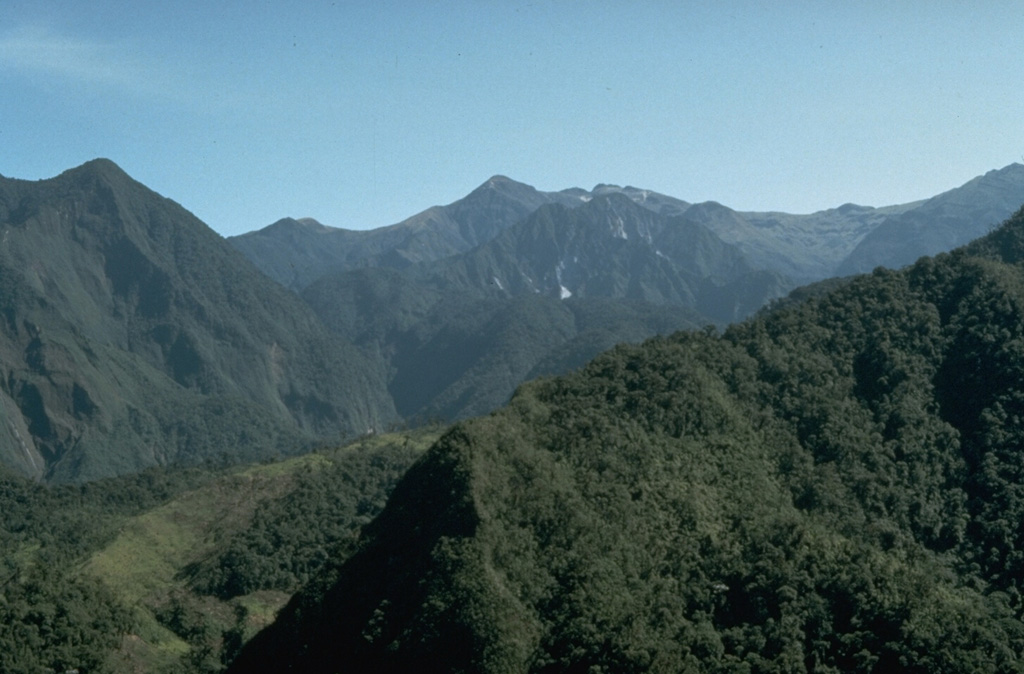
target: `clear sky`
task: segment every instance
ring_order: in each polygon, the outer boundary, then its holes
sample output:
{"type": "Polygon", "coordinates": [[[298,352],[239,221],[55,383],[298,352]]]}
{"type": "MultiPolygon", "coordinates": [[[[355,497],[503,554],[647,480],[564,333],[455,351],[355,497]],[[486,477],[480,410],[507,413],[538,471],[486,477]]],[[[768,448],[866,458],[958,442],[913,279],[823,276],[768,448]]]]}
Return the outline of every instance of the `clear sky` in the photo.
{"type": "Polygon", "coordinates": [[[499,172],[544,190],[609,183],[649,188],[691,201],[717,200],[735,209],[810,212],[850,202],[878,206],[926,198],[992,169],[1024,160],[1024,12],[1017,1],[753,2],[534,1],[152,0],[0,0],[0,175],[29,179],[48,178],[97,156],[110,158],[145,185],[179,202],[225,236],[258,229],[286,216],[311,217],[337,227],[366,228],[392,224],[432,205],[451,203],[499,172]]]}

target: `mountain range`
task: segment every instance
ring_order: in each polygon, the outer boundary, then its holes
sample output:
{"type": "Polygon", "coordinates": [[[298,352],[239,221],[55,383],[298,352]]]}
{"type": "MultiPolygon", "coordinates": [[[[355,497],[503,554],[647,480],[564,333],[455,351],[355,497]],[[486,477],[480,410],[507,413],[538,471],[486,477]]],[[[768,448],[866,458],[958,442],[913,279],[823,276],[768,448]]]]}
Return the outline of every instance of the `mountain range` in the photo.
{"type": "Polygon", "coordinates": [[[0,329],[0,414],[0,463],[24,475],[49,481],[86,480],[179,461],[246,460],[294,452],[318,442],[347,438],[402,423],[463,419],[504,405],[520,383],[538,376],[568,372],[618,343],[743,319],[802,282],[884,261],[894,266],[984,230],[1024,198],[1024,166],[1012,165],[924,202],[878,209],[849,205],[810,215],[738,212],[712,202],[696,204],[643,189],[610,185],[546,193],[497,175],[452,205],[431,208],[391,227],[367,231],[339,230],[306,220],[283,220],[260,231],[224,240],[183,208],[133,180],[108,160],[96,160],[49,180],[32,182],[0,177],[0,269],[4,321],[0,329]]]}
{"type": "Polygon", "coordinates": [[[711,324],[724,325],[744,318],[803,283],[818,281],[844,270],[879,262],[898,267],[936,249],[934,240],[899,223],[932,219],[943,224],[946,250],[971,239],[1008,216],[1024,198],[1024,166],[1014,164],[926,201],[882,208],[848,205],[809,215],[737,212],[714,202],[696,204],[640,188],[607,185],[545,193],[502,176],[494,177],[449,206],[434,207],[393,226],[367,231],[332,229],[311,220],[286,220],[228,241],[266,273],[300,294],[330,328],[385,361],[389,390],[403,419],[460,419],[491,410],[507,400],[519,383],[535,376],[569,371],[616,343],[711,324]],[[904,243],[871,247],[888,232],[903,233],[904,243]]]}
{"type": "Polygon", "coordinates": [[[725,244],[735,245],[753,269],[776,272],[797,284],[872,270],[876,266],[896,268],[912,263],[921,256],[935,254],[969,242],[1005,220],[1024,200],[1024,165],[1012,164],[976,177],[966,184],[925,200],[879,208],[849,204],[803,216],[778,212],[739,212],[715,202],[692,203],[645,189],[602,184],[589,191],[577,188],[545,193],[502,176],[495,176],[463,198],[447,206],[433,207],[392,226],[362,231],[327,227],[311,219],[285,219],[261,229],[228,240],[267,274],[287,287],[299,289],[328,273],[366,266],[399,268],[458,255],[492,239],[544,205],[558,204],[572,210],[602,196],[619,195],[648,211],[667,217],[683,217],[687,222],[702,225],[725,244]]]}

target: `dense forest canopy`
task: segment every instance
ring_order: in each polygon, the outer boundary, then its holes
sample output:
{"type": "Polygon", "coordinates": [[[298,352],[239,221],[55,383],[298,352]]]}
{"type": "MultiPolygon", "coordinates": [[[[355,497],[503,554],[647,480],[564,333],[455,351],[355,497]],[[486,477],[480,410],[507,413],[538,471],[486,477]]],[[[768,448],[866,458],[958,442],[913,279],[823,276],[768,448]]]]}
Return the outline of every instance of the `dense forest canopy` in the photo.
{"type": "Polygon", "coordinates": [[[293,599],[275,624],[250,642],[230,671],[395,671],[532,672],[1021,671],[1024,667],[1024,461],[1024,209],[991,235],[964,249],[922,260],[903,271],[880,270],[725,330],[689,332],[615,348],[573,375],[531,382],[500,412],[457,425],[401,481],[383,513],[365,529],[360,550],[343,565],[330,568],[293,599]]]}
{"type": "Polygon", "coordinates": [[[429,429],[364,439],[347,447],[314,452],[297,458],[251,466],[174,466],[78,485],[46,487],[9,474],[0,477],[0,673],[13,674],[47,672],[145,672],[175,674],[219,671],[237,652],[243,641],[272,619],[274,610],[326,564],[336,564],[352,552],[360,528],[378,514],[395,483],[438,432],[429,429]]]}

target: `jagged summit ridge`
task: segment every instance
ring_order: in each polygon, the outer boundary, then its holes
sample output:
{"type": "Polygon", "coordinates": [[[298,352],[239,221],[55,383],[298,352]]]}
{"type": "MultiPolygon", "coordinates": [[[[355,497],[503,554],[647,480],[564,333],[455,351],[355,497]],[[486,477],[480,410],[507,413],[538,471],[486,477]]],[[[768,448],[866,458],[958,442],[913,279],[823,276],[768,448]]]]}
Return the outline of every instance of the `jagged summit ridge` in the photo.
{"type": "Polygon", "coordinates": [[[338,234],[330,245],[324,236],[316,239],[316,252],[306,250],[313,246],[295,241],[296,250],[284,249],[273,241],[274,232],[265,230],[231,238],[231,242],[267,273],[286,285],[301,288],[322,274],[363,266],[383,265],[398,268],[460,254],[486,242],[542,206],[552,203],[575,209],[599,196],[623,195],[642,207],[664,216],[686,216],[706,226],[725,243],[738,246],[757,268],[791,278],[793,283],[804,283],[884,265],[898,268],[924,255],[961,245],[982,232],[973,230],[968,220],[1002,221],[1024,200],[1024,165],[1014,164],[988,173],[933,199],[878,208],[849,203],[814,213],[801,215],[776,212],[738,212],[716,201],[693,203],[647,189],[601,182],[588,191],[577,187],[546,193],[501,174],[494,175],[465,197],[446,206],[436,206],[389,227],[346,235],[338,234]],[[944,234],[899,225],[902,220],[949,220],[944,234]],[[988,211],[971,213],[964,207],[970,203],[988,211]],[[296,276],[291,269],[304,270],[296,276]]]}

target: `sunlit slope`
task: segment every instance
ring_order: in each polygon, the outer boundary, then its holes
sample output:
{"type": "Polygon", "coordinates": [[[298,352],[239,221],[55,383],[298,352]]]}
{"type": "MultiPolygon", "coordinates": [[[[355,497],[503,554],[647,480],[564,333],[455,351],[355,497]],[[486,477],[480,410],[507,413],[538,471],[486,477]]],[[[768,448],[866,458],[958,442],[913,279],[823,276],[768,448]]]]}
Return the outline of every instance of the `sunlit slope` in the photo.
{"type": "Polygon", "coordinates": [[[901,272],[880,271],[722,333],[684,333],[605,353],[577,374],[525,385],[509,406],[492,415],[461,424],[443,437],[402,480],[381,516],[371,524],[356,555],[310,584],[243,652],[230,671],[523,671],[1020,671],[1024,650],[1020,579],[1024,577],[1024,477],[1018,456],[1024,437],[1024,214],[1019,212],[999,230],[968,248],[921,261],[901,272]]]}

